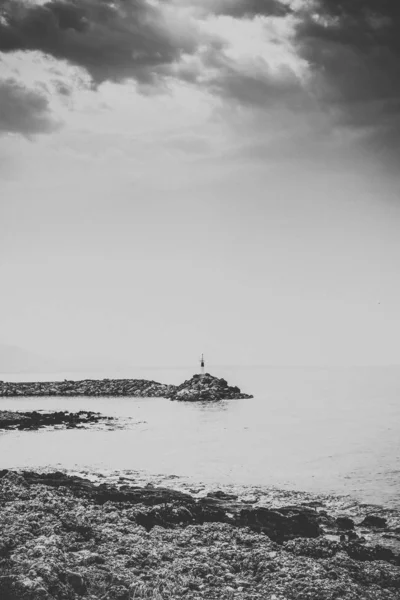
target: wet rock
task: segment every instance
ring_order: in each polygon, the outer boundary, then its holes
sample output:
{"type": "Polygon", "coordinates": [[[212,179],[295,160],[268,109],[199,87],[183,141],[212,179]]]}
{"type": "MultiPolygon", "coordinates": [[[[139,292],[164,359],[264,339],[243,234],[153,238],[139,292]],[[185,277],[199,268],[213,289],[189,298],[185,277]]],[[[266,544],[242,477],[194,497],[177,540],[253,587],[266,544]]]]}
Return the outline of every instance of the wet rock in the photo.
{"type": "Polygon", "coordinates": [[[78,573],[77,573],[69,571],[66,573],[66,577],[67,581],[76,593],[81,596],[85,594],[87,589],[83,577],[78,573]]]}
{"type": "Polygon", "coordinates": [[[318,516],[316,512],[310,510],[306,511],[298,507],[294,508],[291,507],[287,509],[283,508],[275,510],[260,507],[258,508],[242,510],[240,514],[240,524],[249,527],[254,531],[265,533],[271,539],[277,543],[281,543],[285,540],[298,537],[315,538],[321,534],[321,528],[318,522],[318,516]]]}
{"type": "Polygon", "coordinates": [[[380,545],[368,546],[356,542],[354,543],[345,544],[344,548],[348,555],[352,558],[359,561],[380,561],[393,562],[397,563],[398,559],[393,551],[380,545]]]}
{"type": "Polygon", "coordinates": [[[23,478],[30,484],[41,484],[57,488],[67,488],[73,492],[75,496],[87,498],[98,504],[104,505],[109,502],[118,502],[151,506],[176,502],[194,502],[193,497],[188,494],[175,490],[169,488],[157,487],[124,486],[118,487],[104,483],[97,485],[84,478],[77,476],[69,476],[62,472],[40,473],[22,471],[23,478]]]}
{"type": "Polygon", "coordinates": [[[335,522],[337,526],[340,530],[353,530],[355,526],[354,520],[349,517],[343,516],[345,517],[340,517],[336,518],[335,522]]]}
{"type": "Polygon", "coordinates": [[[387,521],[385,518],[375,515],[369,515],[365,517],[365,518],[361,523],[360,525],[364,527],[373,528],[385,528],[387,525],[387,521]]]}
{"type": "Polygon", "coordinates": [[[9,558],[10,555],[14,546],[13,541],[9,538],[0,538],[0,560],[5,558],[9,558]]]}
{"type": "Polygon", "coordinates": [[[399,600],[400,572],[396,557],[379,547],[333,541],[318,532],[320,514],[312,507],[290,505],[269,509],[247,505],[226,493],[200,498],[165,488],[124,486],[119,497],[115,486],[99,486],[81,478],[66,476],[60,473],[14,475],[8,471],[0,480],[0,530],[4,539],[13,540],[4,558],[0,558],[0,598],[6,600],[77,600],[81,597],[91,600],[127,600],[131,598],[155,598],[162,600],[184,597],[190,599],[208,598],[250,600],[260,599],[299,600],[399,600]],[[273,535],[284,538],[281,546],[262,531],[253,530],[253,526],[268,529],[273,535]],[[145,517],[151,520],[146,528],[138,522],[145,517]]]}
{"type": "Polygon", "coordinates": [[[113,417],[106,417],[98,413],[87,411],[79,411],[75,413],[67,411],[44,412],[40,411],[19,412],[13,411],[0,411],[0,430],[10,430],[14,429],[23,430],[34,430],[45,427],[54,426],[63,426],[69,428],[76,428],[101,422],[113,421],[113,417]]]}
{"type": "MultiPolygon", "coordinates": [[[[295,537],[316,537],[321,535],[320,517],[317,511],[309,507],[299,506],[287,506],[272,510],[261,507],[252,507],[240,502],[234,494],[216,493],[197,499],[186,493],[168,488],[150,486],[140,487],[124,485],[119,488],[105,483],[96,485],[85,479],[75,476],[69,476],[59,472],[38,474],[31,472],[23,472],[24,481],[32,485],[44,484],[56,488],[67,487],[75,496],[89,499],[93,502],[107,507],[111,503],[123,503],[133,505],[142,505],[142,509],[135,514],[135,521],[149,531],[158,526],[169,528],[179,525],[202,524],[209,522],[227,523],[239,527],[247,527],[254,531],[264,534],[279,543],[295,537]]],[[[70,521],[67,517],[62,520],[62,527],[68,531],[75,531],[88,540],[92,535],[90,527],[79,520],[70,521]]]]}

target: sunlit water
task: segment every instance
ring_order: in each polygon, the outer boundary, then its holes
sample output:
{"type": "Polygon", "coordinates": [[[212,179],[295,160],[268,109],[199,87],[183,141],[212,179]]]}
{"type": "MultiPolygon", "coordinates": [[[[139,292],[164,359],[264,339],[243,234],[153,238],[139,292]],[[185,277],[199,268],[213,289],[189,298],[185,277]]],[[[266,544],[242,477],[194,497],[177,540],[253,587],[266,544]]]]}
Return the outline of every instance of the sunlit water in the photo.
{"type": "MultiPolygon", "coordinates": [[[[147,473],[185,476],[201,482],[270,485],[292,489],[352,495],[363,501],[400,508],[400,368],[314,369],[281,369],[267,368],[237,369],[233,368],[214,369],[213,373],[255,395],[255,399],[228,401],[210,405],[172,402],[165,399],[106,398],[0,398],[0,409],[94,410],[119,418],[126,428],[114,430],[11,431],[0,434],[0,468],[21,467],[60,467],[72,469],[109,470],[133,470],[147,473]]],[[[178,383],[194,374],[186,370],[154,371],[146,370],[121,376],[143,377],[167,383],[178,383]]],[[[0,375],[3,380],[42,380],[50,377],[16,376],[0,375]]],[[[63,374],[57,377],[52,374],[51,379],[85,378],[63,374]]]]}

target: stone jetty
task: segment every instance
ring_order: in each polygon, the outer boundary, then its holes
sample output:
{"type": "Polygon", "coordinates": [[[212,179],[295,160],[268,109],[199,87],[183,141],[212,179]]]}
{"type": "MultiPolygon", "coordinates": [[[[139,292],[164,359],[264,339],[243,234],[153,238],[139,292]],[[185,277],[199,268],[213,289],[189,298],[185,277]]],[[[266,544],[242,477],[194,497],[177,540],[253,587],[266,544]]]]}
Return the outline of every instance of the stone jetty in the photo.
{"type": "Polygon", "coordinates": [[[140,379],[109,379],[95,380],[89,379],[77,381],[68,380],[51,382],[8,382],[0,381],[0,397],[62,396],[113,397],[164,397],[171,400],[188,401],[212,401],[226,399],[252,398],[248,394],[242,394],[239,388],[229,386],[225,380],[206,374],[204,376],[196,375],[179,386],[163,384],[158,382],[140,379]]]}
{"type": "Polygon", "coordinates": [[[89,397],[98,396],[107,396],[116,397],[121,396],[144,397],[165,397],[171,390],[174,386],[165,385],[154,381],[127,379],[106,379],[98,380],[87,379],[78,381],[70,380],[47,382],[0,382],[0,396],[85,396],[89,397]]]}
{"type": "Polygon", "coordinates": [[[220,490],[198,497],[189,493],[163,487],[128,485],[95,484],[87,479],[56,472],[46,473],[0,471],[0,598],[6,600],[127,600],[143,598],[158,600],[181,598],[194,600],[400,600],[400,557],[397,549],[388,545],[399,535],[400,514],[394,510],[384,515],[375,507],[369,516],[380,517],[379,522],[346,515],[331,514],[323,502],[272,506],[267,493],[263,504],[220,490]],[[370,543],[366,539],[381,534],[382,543],[370,543]]]}

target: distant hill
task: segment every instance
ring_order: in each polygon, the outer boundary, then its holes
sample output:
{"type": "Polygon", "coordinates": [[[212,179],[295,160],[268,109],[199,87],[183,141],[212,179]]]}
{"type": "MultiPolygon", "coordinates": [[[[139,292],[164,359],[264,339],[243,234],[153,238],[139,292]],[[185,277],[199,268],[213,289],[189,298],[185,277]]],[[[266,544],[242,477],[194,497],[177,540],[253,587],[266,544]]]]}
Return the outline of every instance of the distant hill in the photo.
{"type": "Polygon", "coordinates": [[[58,366],[56,362],[40,355],[14,345],[10,345],[0,344],[0,373],[44,373],[56,370],[58,366]]]}

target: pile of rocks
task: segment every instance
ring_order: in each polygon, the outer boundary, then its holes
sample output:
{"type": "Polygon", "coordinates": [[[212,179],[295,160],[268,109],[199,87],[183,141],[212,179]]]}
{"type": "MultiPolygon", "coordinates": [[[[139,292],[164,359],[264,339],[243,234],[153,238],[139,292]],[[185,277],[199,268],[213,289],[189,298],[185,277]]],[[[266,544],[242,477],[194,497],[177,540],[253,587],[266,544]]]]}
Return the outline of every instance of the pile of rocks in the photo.
{"type": "Polygon", "coordinates": [[[154,381],[126,379],[114,379],[92,380],[53,382],[37,382],[29,383],[23,382],[13,383],[0,381],[0,396],[89,396],[116,397],[120,396],[135,397],[164,397],[172,400],[189,401],[214,401],[224,399],[238,399],[252,398],[252,396],[242,393],[238,387],[228,386],[226,380],[206,374],[204,376],[196,375],[179,386],[162,384],[154,381]]]}
{"type": "Polygon", "coordinates": [[[20,382],[16,383],[0,381],[0,396],[104,396],[116,397],[121,396],[144,397],[165,397],[173,386],[165,385],[154,381],[126,379],[109,379],[97,380],[85,379],[87,380],[75,381],[65,380],[61,382],[20,382]]]}
{"type": "Polygon", "coordinates": [[[0,411],[0,430],[10,430],[14,429],[23,430],[36,430],[40,428],[52,426],[62,426],[69,429],[76,428],[81,428],[87,425],[91,425],[96,423],[114,421],[113,417],[105,417],[99,413],[88,411],[79,411],[74,413],[67,411],[57,411],[53,412],[33,411],[26,412],[14,411],[0,411]]]}
{"type": "Polygon", "coordinates": [[[58,473],[44,475],[32,473],[19,474],[3,471],[0,475],[0,596],[6,600],[76,600],[80,597],[90,600],[128,600],[134,598],[150,598],[160,600],[183,597],[187,600],[215,598],[222,600],[240,599],[299,600],[400,600],[400,557],[388,548],[368,547],[360,540],[340,541],[339,536],[358,527],[377,527],[378,521],[361,524],[339,521],[322,509],[300,506],[287,506],[280,509],[259,508],[246,504],[237,497],[219,492],[200,499],[167,488],[96,485],[87,480],[58,473]],[[335,531],[337,539],[327,536],[326,531],[335,531]]]}
{"type": "Polygon", "coordinates": [[[243,393],[237,386],[229,386],[225,379],[215,377],[207,373],[203,375],[194,375],[191,379],[187,380],[179,386],[175,387],[168,392],[167,397],[172,400],[185,401],[216,401],[224,399],[246,399],[254,397],[243,393]]]}

